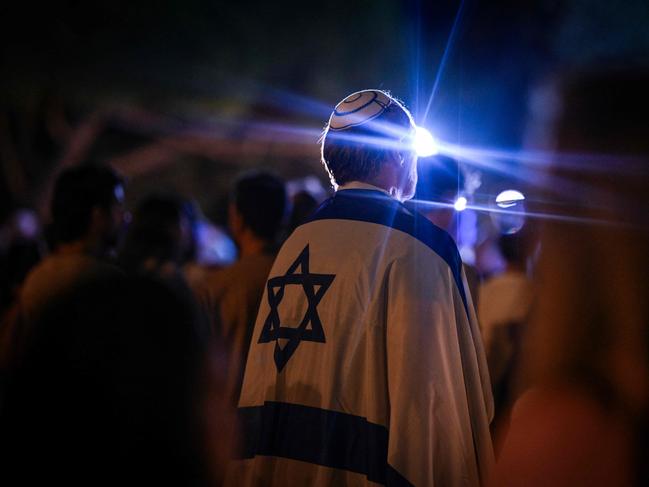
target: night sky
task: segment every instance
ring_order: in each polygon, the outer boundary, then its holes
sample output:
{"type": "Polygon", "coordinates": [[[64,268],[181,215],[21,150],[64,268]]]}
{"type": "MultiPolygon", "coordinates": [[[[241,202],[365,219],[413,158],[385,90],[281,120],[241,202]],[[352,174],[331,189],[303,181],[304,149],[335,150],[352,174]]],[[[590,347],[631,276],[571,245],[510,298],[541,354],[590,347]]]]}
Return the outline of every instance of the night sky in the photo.
{"type": "Polygon", "coordinates": [[[111,162],[119,157],[138,194],[155,185],[167,185],[196,196],[203,205],[212,205],[213,195],[225,189],[234,175],[244,167],[272,167],[289,178],[314,173],[321,177],[315,141],[309,140],[295,150],[276,144],[271,149],[242,144],[250,138],[249,121],[287,124],[321,130],[329,108],[349,92],[371,87],[387,89],[404,101],[421,120],[447,46],[448,50],[426,122],[442,139],[457,143],[510,148],[521,147],[525,134],[530,89],[546,76],[594,63],[649,64],[649,3],[639,0],[515,1],[334,0],[320,2],[171,0],[164,2],[14,2],[1,6],[2,57],[0,145],[3,171],[0,180],[4,216],[9,208],[21,205],[37,206],[52,172],[63,162],[74,163],[76,157],[111,162]],[[89,126],[93,116],[101,120],[85,150],[70,154],[74,131],[89,126]],[[218,147],[205,142],[205,149],[188,151],[174,136],[189,134],[212,135],[221,141],[218,147]],[[136,150],[147,149],[153,155],[162,139],[171,152],[166,157],[148,156],[147,163],[130,163],[136,150]],[[457,23],[451,43],[447,44],[455,19],[457,23]]]}

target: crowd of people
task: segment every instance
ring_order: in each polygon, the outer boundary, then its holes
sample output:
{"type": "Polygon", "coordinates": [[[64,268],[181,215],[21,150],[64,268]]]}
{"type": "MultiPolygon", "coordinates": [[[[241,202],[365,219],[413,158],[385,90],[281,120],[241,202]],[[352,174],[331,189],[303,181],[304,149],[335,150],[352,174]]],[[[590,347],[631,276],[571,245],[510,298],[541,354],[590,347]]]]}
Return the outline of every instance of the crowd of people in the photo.
{"type": "Polygon", "coordinates": [[[516,485],[646,485],[649,480],[649,261],[649,157],[649,107],[642,94],[649,81],[647,74],[620,70],[588,72],[568,77],[555,86],[563,102],[553,125],[557,152],[583,155],[544,168],[545,185],[534,215],[552,215],[552,219],[528,219],[521,230],[496,239],[506,267],[501,274],[485,276],[461,258],[455,241],[457,218],[451,204],[465,185],[459,161],[443,155],[424,165],[407,145],[416,127],[407,107],[383,90],[366,90],[349,95],[334,108],[322,139],[322,162],[335,191],[324,202],[305,191],[291,197],[284,181],[271,171],[245,172],[231,186],[227,229],[237,248],[238,258],[230,265],[206,265],[197,260],[199,207],[190,199],[164,192],[143,196],[131,212],[124,206],[129,184],[110,167],[87,163],[61,171],[53,184],[49,225],[40,232],[37,217],[24,211],[2,233],[0,328],[0,484],[33,485],[59,481],[74,485],[156,484],[193,485],[516,485]]]}

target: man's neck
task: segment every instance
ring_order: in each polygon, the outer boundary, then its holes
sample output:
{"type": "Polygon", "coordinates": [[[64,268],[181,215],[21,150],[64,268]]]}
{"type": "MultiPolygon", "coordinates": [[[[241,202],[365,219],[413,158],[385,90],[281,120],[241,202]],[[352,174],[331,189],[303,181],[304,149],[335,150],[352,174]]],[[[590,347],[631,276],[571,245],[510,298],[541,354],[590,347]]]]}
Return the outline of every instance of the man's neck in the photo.
{"type": "Polygon", "coordinates": [[[338,187],[338,191],[346,190],[351,189],[357,189],[374,190],[382,192],[389,196],[392,196],[389,190],[383,187],[370,182],[352,181],[338,187]]]}
{"type": "Polygon", "coordinates": [[[269,246],[268,242],[251,235],[247,235],[243,237],[239,243],[240,257],[247,257],[251,256],[264,254],[267,250],[269,246]]]}

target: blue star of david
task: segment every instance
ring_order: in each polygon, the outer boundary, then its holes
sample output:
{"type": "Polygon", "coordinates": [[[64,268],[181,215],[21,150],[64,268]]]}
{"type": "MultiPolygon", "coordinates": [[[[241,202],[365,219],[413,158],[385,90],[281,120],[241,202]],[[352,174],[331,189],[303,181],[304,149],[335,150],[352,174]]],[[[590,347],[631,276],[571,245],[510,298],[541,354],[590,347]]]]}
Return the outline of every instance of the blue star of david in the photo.
{"type": "Polygon", "coordinates": [[[317,306],[334,279],[335,275],[309,273],[309,246],[307,245],[283,276],[273,277],[267,281],[267,293],[270,310],[269,314],[265,321],[258,343],[267,343],[275,340],[274,359],[278,372],[281,372],[284,367],[302,341],[325,343],[324,330],[317,310],[317,306]],[[284,296],[285,286],[290,284],[301,285],[308,302],[307,310],[299,325],[295,327],[281,326],[278,307],[284,296]],[[278,344],[280,339],[289,340],[283,348],[278,344]]]}

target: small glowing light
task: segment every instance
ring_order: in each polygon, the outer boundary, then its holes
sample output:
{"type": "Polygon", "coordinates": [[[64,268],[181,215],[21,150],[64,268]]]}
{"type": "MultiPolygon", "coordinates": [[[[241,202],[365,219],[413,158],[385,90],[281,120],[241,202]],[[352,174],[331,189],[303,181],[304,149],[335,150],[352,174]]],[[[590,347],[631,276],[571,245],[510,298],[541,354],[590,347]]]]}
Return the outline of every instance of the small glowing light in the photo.
{"type": "Polygon", "coordinates": [[[496,196],[494,208],[495,212],[491,214],[492,220],[501,234],[514,234],[521,230],[525,223],[525,196],[519,191],[510,189],[503,191],[496,196]]]}
{"type": "Polygon", "coordinates": [[[123,203],[125,199],[125,194],[123,185],[119,184],[115,186],[114,191],[114,195],[116,199],[119,203],[123,203]]]}
{"type": "Polygon", "coordinates": [[[459,196],[456,200],[454,204],[454,209],[458,212],[464,211],[466,209],[467,205],[467,199],[463,196],[459,196]]]}
{"type": "Polygon", "coordinates": [[[516,190],[505,190],[500,193],[496,198],[496,204],[501,208],[509,208],[514,206],[518,203],[525,200],[524,195],[520,192],[516,190]]]}
{"type": "Polygon", "coordinates": [[[414,143],[414,148],[418,156],[422,157],[426,157],[436,155],[439,151],[438,145],[433,137],[430,132],[426,129],[422,127],[416,127],[415,132],[414,143]]]}

